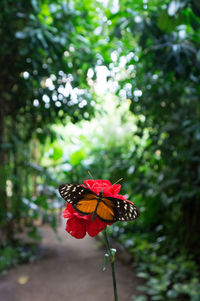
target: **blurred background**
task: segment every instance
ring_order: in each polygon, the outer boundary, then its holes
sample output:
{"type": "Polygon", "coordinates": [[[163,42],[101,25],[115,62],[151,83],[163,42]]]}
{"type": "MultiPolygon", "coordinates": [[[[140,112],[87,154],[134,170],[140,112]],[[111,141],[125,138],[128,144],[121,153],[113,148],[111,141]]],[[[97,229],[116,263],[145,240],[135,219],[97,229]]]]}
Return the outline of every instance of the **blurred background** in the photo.
{"type": "Polygon", "coordinates": [[[134,301],[161,300],[200,301],[199,269],[200,247],[199,233],[200,227],[200,99],[200,2],[196,0],[86,0],[19,0],[14,2],[10,0],[1,0],[0,5],[0,169],[0,267],[2,275],[15,264],[33,261],[38,243],[42,243],[41,226],[49,223],[56,233],[65,203],[58,195],[58,186],[63,183],[81,183],[88,178],[88,169],[95,179],[108,179],[113,183],[123,176],[121,192],[140,209],[141,217],[133,222],[116,223],[109,228],[109,234],[129,252],[134,260],[135,272],[142,281],[139,294],[134,301]]]}

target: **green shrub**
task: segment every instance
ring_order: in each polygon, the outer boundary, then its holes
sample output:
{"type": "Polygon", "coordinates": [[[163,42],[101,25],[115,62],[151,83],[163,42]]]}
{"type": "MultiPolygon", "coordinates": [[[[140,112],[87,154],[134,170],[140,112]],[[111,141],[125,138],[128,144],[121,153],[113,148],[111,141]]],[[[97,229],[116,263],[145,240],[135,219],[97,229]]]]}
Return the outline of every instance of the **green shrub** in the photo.
{"type": "Polygon", "coordinates": [[[8,268],[9,268],[14,265],[21,263],[25,263],[33,260],[36,259],[36,244],[23,244],[19,241],[15,241],[12,246],[9,244],[5,244],[1,246],[0,251],[0,273],[4,274],[8,268]]]}
{"type": "Polygon", "coordinates": [[[144,284],[138,288],[144,295],[132,298],[134,301],[157,300],[171,301],[175,300],[186,301],[188,300],[193,301],[200,301],[200,292],[199,273],[195,261],[181,250],[175,252],[173,248],[170,248],[170,243],[166,242],[166,237],[160,236],[158,231],[157,235],[153,233],[140,234],[127,231],[127,228],[122,228],[116,224],[111,227],[110,232],[114,238],[127,247],[129,251],[133,254],[134,264],[137,269],[137,276],[145,280],[144,284]]]}

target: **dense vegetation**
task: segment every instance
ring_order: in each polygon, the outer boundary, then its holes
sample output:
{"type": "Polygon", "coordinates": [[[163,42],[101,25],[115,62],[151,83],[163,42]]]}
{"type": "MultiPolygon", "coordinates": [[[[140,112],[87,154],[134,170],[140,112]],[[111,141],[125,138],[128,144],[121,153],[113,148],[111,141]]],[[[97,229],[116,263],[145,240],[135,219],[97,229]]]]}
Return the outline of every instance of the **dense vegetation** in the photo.
{"type": "Polygon", "coordinates": [[[38,229],[33,222],[40,216],[56,227],[56,216],[55,209],[63,205],[57,194],[57,187],[60,182],[81,182],[86,176],[88,168],[95,178],[106,178],[114,182],[123,176],[123,192],[140,208],[141,216],[138,221],[113,225],[110,230],[112,236],[123,244],[133,255],[138,271],[138,276],[145,279],[145,285],[141,289],[145,294],[133,300],[187,300],[198,301],[200,288],[198,269],[200,244],[198,235],[200,226],[199,216],[200,178],[200,106],[199,102],[200,52],[200,7],[198,1],[157,0],[145,1],[120,1],[119,7],[111,4],[106,6],[95,1],[29,1],[21,0],[14,4],[7,0],[0,3],[0,38],[2,42],[0,62],[1,67],[0,76],[0,129],[1,147],[0,152],[1,196],[1,240],[0,267],[4,268],[18,260],[13,256],[17,254],[19,260],[27,259],[32,252],[26,253],[15,237],[21,231],[25,231],[33,238],[39,238],[38,229]],[[94,86],[98,79],[98,67],[104,66],[104,73],[107,73],[107,84],[104,95],[96,95],[94,86]],[[106,105],[109,101],[113,105],[113,111],[107,112],[106,105]],[[80,130],[71,126],[77,122],[80,130]],[[60,126],[67,123],[66,128],[60,126]]]}

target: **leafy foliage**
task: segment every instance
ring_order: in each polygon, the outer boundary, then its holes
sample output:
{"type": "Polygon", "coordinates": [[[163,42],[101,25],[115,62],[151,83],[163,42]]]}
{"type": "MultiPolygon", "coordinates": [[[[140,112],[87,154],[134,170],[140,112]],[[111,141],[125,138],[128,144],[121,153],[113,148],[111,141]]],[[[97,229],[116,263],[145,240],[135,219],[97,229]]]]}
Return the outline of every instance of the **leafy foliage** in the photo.
{"type": "Polygon", "coordinates": [[[148,133],[148,139],[141,155],[137,156],[135,177],[136,181],[136,192],[143,190],[142,199],[149,199],[145,205],[148,212],[148,206],[154,207],[159,201],[159,207],[155,217],[155,223],[162,223],[163,219],[174,225],[171,229],[173,235],[174,227],[180,229],[177,234],[179,243],[198,252],[199,248],[195,229],[199,228],[199,221],[200,208],[198,204],[199,192],[199,174],[198,170],[199,158],[199,118],[199,104],[198,99],[199,89],[198,85],[199,79],[198,43],[196,26],[199,21],[198,17],[191,10],[187,1],[174,8],[175,2],[171,1],[167,7],[156,12],[149,12],[148,23],[142,15],[139,25],[130,17],[127,27],[135,34],[139,36],[138,44],[140,48],[137,52],[139,61],[135,66],[136,77],[132,82],[132,89],[142,91],[142,95],[138,96],[134,92],[132,98],[131,109],[135,114],[144,116],[144,122],[138,121],[138,130],[136,135],[143,136],[146,129],[148,133]],[[147,167],[143,170],[136,168],[142,165],[147,167]],[[183,223],[187,230],[183,236],[183,223]],[[163,14],[167,14],[168,19],[163,18],[163,14]],[[166,215],[157,214],[162,212],[166,215]]]}
{"type": "Polygon", "coordinates": [[[3,245],[1,246],[0,255],[0,273],[4,274],[8,268],[14,265],[21,263],[26,263],[35,260],[37,256],[36,253],[36,245],[34,244],[23,244],[18,241],[14,241],[16,242],[12,246],[8,245],[3,245]]]}
{"type": "MultiPolygon", "coordinates": [[[[132,43],[137,42],[137,47],[133,50],[132,59],[126,64],[127,71],[133,66],[132,79],[130,74],[125,81],[121,81],[120,90],[124,89],[131,99],[131,111],[138,116],[133,151],[129,153],[130,158],[127,166],[132,165],[132,173],[128,177],[129,185],[135,188],[133,199],[141,205],[142,216],[136,227],[132,225],[127,225],[125,233],[118,231],[118,238],[131,249],[130,242],[138,249],[134,253],[137,260],[143,262],[138,266],[141,271],[146,273],[147,284],[143,288],[144,292],[149,296],[149,300],[172,300],[176,298],[183,300],[199,300],[199,286],[197,269],[193,260],[199,261],[199,251],[200,247],[198,237],[200,207],[198,202],[199,196],[199,127],[199,78],[199,16],[195,2],[166,1],[167,5],[161,6],[160,10],[155,9],[147,3],[146,11],[133,5],[133,10],[124,10],[121,14],[121,18],[116,24],[117,32],[116,36],[126,43],[128,37],[133,34],[132,43]],[[136,236],[135,243],[131,233],[140,231],[141,239],[136,236]],[[127,83],[131,83],[131,94],[127,89],[127,83]],[[192,261],[187,258],[190,254],[192,261]],[[189,275],[190,271],[196,276],[189,275]]],[[[125,167],[125,174],[129,175],[129,170],[121,157],[121,166],[125,167]]],[[[127,52],[123,50],[123,55],[129,56],[127,52]]],[[[121,169],[120,175],[124,176],[121,169]]]]}
{"type": "MultiPolygon", "coordinates": [[[[87,70],[93,63],[95,56],[92,52],[91,40],[81,35],[85,32],[81,29],[88,30],[88,25],[83,17],[86,9],[84,5],[77,11],[75,7],[67,1],[47,1],[33,0],[28,2],[24,0],[19,1],[15,4],[9,0],[5,0],[0,3],[0,22],[1,26],[0,33],[1,46],[0,55],[0,108],[0,175],[2,180],[0,190],[1,205],[0,222],[2,228],[1,241],[12,240],[16,232],[28,227],[28,232],[31,237],[37,238],[36,228],[33,224],[33,220],[38,218],[41,214],[47,215],[47,210],[53,225],[55,226],[55,212],[49,198],[55,200],[57,183],[56,179],[49,173],[48,169],[40,165],[43,154],[45,143],[52,143],[56,137],[51,127],[51,123],[62,122],[67,122],[67,115],[74,123],[82,119],[89,119],[93,114],[93,108],[90,104],[91,98],[89,91],[85,89],[87,85],[86,78],[87,70]],[[84,69],[80,67],[84,60],[84,69]],[[24,225],[20,226],[23,219],[24,225]]],[[[62,150],[54,144],[53,153],[51,159],[56,163],[62,156],[62,150]]]]}

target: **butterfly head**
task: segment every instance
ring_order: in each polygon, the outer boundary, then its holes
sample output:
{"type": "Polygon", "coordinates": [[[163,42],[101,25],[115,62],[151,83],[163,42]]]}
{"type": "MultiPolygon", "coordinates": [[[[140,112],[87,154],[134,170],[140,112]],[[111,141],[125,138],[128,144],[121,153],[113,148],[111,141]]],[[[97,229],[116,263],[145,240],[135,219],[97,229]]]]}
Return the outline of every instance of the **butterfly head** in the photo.
{"type": "Polygon", "coordinates": [[[100,192],[99,190],[99,195],[98,195],[101,199],[103,196],[103,188],[100,192]]]}

